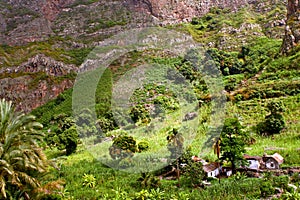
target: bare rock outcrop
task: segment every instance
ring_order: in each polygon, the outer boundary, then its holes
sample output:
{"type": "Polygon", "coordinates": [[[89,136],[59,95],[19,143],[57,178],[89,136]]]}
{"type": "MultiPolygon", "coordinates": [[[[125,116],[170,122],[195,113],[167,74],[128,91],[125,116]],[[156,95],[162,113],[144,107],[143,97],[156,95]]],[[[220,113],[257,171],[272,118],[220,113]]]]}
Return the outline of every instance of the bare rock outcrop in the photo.
{"type": "Polygon", "coordinates": [[[27,62],[19,66],[2,69],[0,71],[1,76],[0,81],[0,98],[4,98],[8,100],[12,100],[16,106],[17,110],[21,110],[25,112],[29,112],[33,109],[37,107],[42,105],[48,101],[57,97],[60,93],[69,88],[73,87],[73,80],[65,76],[72,73],[76,73],[76,67],[72,65],[66,65],[51,58],[49,58],[44,55],[36,55],[28,60],[27,62]]]}
{"type": "Polygon", "coordinates": [[[281,52],[285,54],[292,50],[294,47],[300,44],[300,1],[298,0],[288,0],[287,11],[287,21],[285,30],[285,34],[281,50],[281,52]]]}
{"type": "Polygon", "coordinates": [[[22,73],[20,74],[29,73],[34,73],[43,72],[48,75],[51,76],[61,76],[66,75],[73,72],[76,72],[77,68],[73,65],[67,65],[62,62],[57,61],[53,59],[42,54],[38,54],[38,55],[28,59],[28,61],[19,66],[1,69],[0,70],[0,74],[3,73],[9,74],[16,73],[14,74],[22,73]]]}

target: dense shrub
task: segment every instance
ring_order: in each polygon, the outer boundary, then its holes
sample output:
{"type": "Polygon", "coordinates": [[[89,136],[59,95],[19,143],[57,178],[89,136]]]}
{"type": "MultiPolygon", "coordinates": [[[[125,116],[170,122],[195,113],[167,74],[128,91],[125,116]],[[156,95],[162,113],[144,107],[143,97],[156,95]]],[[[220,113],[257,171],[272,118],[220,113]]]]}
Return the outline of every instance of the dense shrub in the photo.
{"type": "Polygon", "coordinates": [[[113,139],[113,143],[111,147],[109,148],[109,152],[111,157],[116,160],[123,159],[128,157],[132,157],[137,150],[136,140],[131,136],[129,136],[125,133],[118,136],[113,139]]]}
{"type": "Polygon", "coordinates": [[[141,175],[137,180],[138,183],[140,187],[145,188],[155,188],[159,187],[160,183],[160,180],[152,174],[150,173],[141,173],[141,175]]]}
{"type": "Polygon", "coordinates": [[[139,122],[147,124],[148,122],[149,124],[151,120],[149,111],[142,105],[140,104],[137,105],[131,108],[130,113],[131,118],[135,123],[139,122]]]}
{"type": "Polygon", "coordinates": [[[283,189],[287,189],[289,182],[289,176],[285,176],[283,175],[281,176],[277,176],[279,177],[275,176],[273,179],[273,185],[274,187],[278,187],[283,189]]]}
{"type": "Polygon", "coordinates": [[[260,186],[261,197],[267,197],[273,194],[274,194],[275,190],[271,183],[267,181],[263,182],[262,183],[260,186]]]}
{"type": "Polygon", "coordinates": [[[145,151],[149,149],[149,143],[145,141],[142,141],[138,143],[138,151],[140,152],[145,151]]]}
{"type": "Polygon", "coordinates": [[[277,134],[281,132],[281,131],[285,126],[285,121],[282,115],[280,114],[272,114],[267,116],[266,115],[264,127],[264,131],[270,134],[277,134]]]}
{"type": "Polygon", "coordinates": [[[95,117],[90,109],[83,109],[77,117],[76,115],[76,123],[78,131],[78,132],[80,135],[80,137],[85,137],[94,136],[98,134],[98,130],[96,126],[95,117]]]}
{"type": "Polygon", "coordinates": [[[269,103],[268,103],[267,107],[271,113],[265,117],[265,121],[258,124],[257,126],[257,130],[260,134],[265,135],[271,135],[280,133],[285,126],[285,120],[281,113],[284,111],[283,104],[280,102],[271,102],[269,103]]]}

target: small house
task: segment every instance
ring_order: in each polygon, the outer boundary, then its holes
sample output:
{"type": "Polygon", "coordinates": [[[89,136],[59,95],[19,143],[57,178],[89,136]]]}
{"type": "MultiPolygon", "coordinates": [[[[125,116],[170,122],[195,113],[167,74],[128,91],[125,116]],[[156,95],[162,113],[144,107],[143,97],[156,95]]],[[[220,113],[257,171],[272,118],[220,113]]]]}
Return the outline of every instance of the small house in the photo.
{"type": "Polygon", "coordinates": [[[252,156],[245,154],[244,154],[243,158],[244,156],[244,160],[245,158],[248,162],[250,164],[246,167],[250,169],[254,169],[256,170],[260,169],[261,164],[262,160],[262,157],[258,156],[252,156]]]}
{"type": "Polygon", "coordinates": [[[232,168],[230,167],[224,167],[223,165],[222,170],[222,174],[226,176],[226,177],[230,177],[232,174],[232,168]]]}
{"type": "Polygon", "coordinates": [[[203,169],[207,176],[208,177],[216,177],[220,174],[220,170],[221,168],[219,163],[215,162],[211,163],[210,163],[203,166],[203,169]]]}
{"type": "Polygon", "coordinates": [[[284,160],[282,156],[280,154],[276,153],[272,155],[267,155],[265,154],[262,159],[263,159],[263,160],[265,164],[265,168],[268,169],[279,169],[281,164],[282,164],[284,160]]]}

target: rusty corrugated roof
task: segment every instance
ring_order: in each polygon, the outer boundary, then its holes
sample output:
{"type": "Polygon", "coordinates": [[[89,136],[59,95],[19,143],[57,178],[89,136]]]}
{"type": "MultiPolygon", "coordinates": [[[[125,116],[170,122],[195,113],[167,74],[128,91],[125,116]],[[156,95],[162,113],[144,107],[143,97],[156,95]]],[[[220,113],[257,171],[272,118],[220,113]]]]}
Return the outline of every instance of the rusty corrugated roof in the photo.
{"type": "Polygon", "coordinates": [[[262,158],[263,157],[257,156],[252,156],[245,154],[242,156],[247,160],[261,160],[262,158]]]}
{"type": "Polygon", "coordinates": [[[212,162],[214,163],[210,163],[203,166],[203,170],[206,172],[210,172],[213,171],[218,168],[219,164],[216,162],[212,162]]]}

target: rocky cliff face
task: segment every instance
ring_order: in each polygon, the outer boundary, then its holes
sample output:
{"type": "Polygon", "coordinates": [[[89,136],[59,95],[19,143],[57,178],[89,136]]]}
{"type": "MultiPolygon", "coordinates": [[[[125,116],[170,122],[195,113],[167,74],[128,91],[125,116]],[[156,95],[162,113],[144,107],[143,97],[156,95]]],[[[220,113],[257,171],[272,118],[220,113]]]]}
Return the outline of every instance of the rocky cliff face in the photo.
{"type": "Polygon", "coordinates": [[[76,67],[72,65],[66,65],[61,62],[56,61],[43,55],[36,55],[25,63],[19,66],[10,68],[0,69],[0,98],[4,98],[8,100],[12,100],[16,104],[17,110],[22,110],[28,112],[37,107],[42,105],[48,101],[58,96],[60,93],[69,88],[72,87],[73,83],[72,78],[66,78],[69,77],[76,72],[76,67]]]}
{"type": "Polygon", "coordinates": [[[41,41],[55,35],[64,36],[69,36],[77,38],[92,38],[103,39],[107,35],[129,28],[135,27],[146,26],[150,24],[159,24],[163,25],[176,23],[184,21],[190,21],[194,17],[201,16],[209,11],[213,7],[228,8],[235,10],[241,7],[256,4],[262,0],[166,0],[119,0],[109,1],[101,0],[97,1],[85,0],[35,0],[31,1],[21,0],[2,0],[0,4],[0,43],[4,43],[12,45],[21,44],[36,41],[41,41]]]}
{"type": "Polygon", "coordinates": [[[150,4],[152,5],[153,15],[157,17],[161,20],[163,24],[168,23],[174,23],[184,21],[190,21],[194,17],[201,16],[209,11],[211,7],[229,8],[234,11],[243,6],[247,5],[253,1],[247,0],[209,0],[211,1],[203,0],[149,0],[150,4]]]}
{"type": "Polygon", "coordinates": [[[300,1],[298,0],[288,0],[287,13],[287,22],[285,31],[285,35],[281,51],[283,52],[281,53],[287,53],[293,49],[296,46],[300,44],[300,1]]]}

